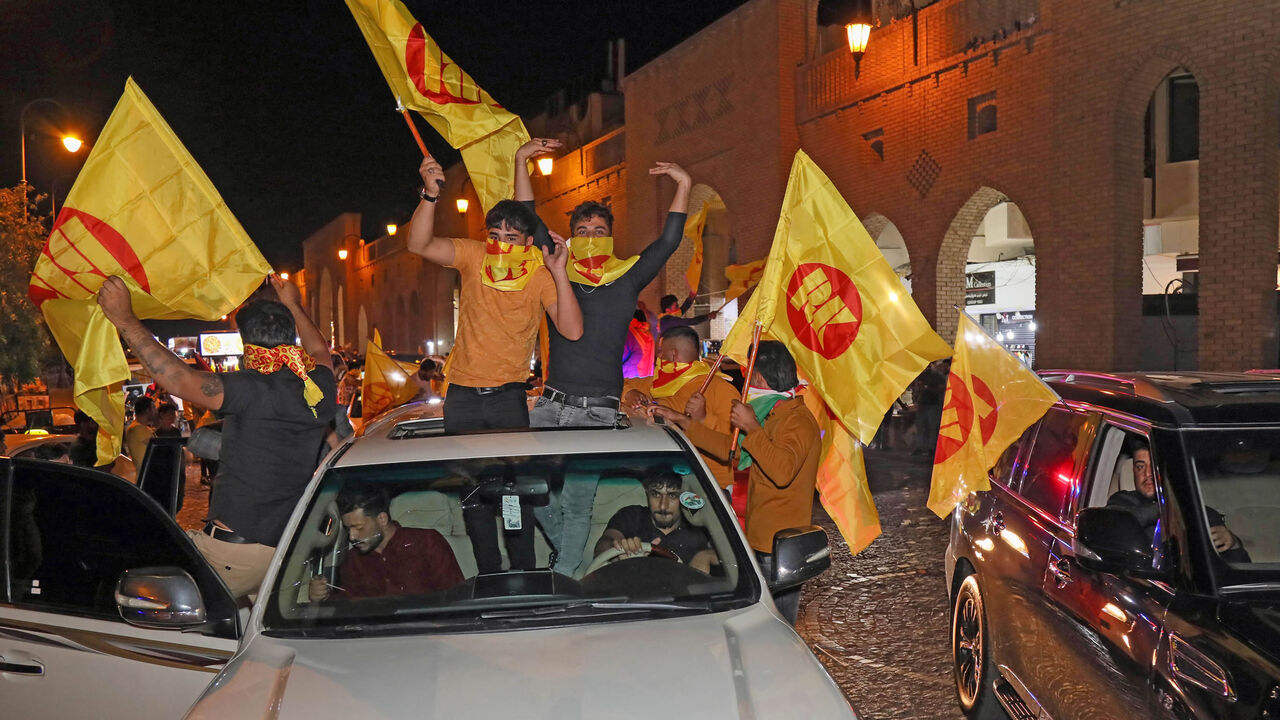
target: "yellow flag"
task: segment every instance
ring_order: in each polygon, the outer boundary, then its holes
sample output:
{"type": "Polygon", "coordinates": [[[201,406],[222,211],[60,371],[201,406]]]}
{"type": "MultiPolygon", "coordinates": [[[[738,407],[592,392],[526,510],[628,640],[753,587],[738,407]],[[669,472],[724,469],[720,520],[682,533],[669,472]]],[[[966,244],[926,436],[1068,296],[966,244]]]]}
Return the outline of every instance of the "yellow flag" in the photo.
{"type": "Polygon", "coordinates": [[[410,379],[418,369],[418,364],[396,360],[384,352],[381,346],[380,333],[375,329],[372,338],[367,345],[361,399],[362,409],[361,420],[365,425],[382,412],[410,401],[417,394],[417,387],[410,379]]]}
{"type": "Polygon", "coordinates": [[[684,228],[683,235],[691,240],[693,244],[693,253],[685,274],[687,286],[691,295],[696,294],[700,284],[704,259],[703,236],[709,211],[725,208],[723,202],[718,195],[713,195],[703,202],[698,211],[687,218],[684,228]]]}
{"type": "Polygon", "coordinates": [[[988,473],[1005,450],[1018,439],[1025,429],[1042,417],[1060,397],[1019,360],[1008,352],[965,313],[961,311],[935,455],[928,507],[943,518],[971,492],[990,489],[988,473]]]}
{"type": "Polygon", "coordinates": [[[725,275],[730,284],[725,291],[724,299],[726,303],[735,299],[757,285],[763,275],[766,259],[738,265],[730,265],[725,267],[725,275]]]}
{"type": "Polygon", "coordinates": [[[817,419],[822,430],[822,460],[818,470],[816,487],[822,506],[835,523],[849,547],[851,554],[857,554],[881,534],[881,526],[866,474],[862,446],[844,427],[815,392],[805,392],[804,397],[806,405],[817,419]]]}
{"type": "Polygon", "coordinates": [[[500,200],[513,197],[515,151],[530,138],[521,119],[501,106],[455,63],[448,57],[399,0],[345,0],[395,97],[405,107],[419,112],[453,148],[458,148],[483,208],[487,210],[500,200]]]}
{"type": "Polygon", "coordinates": [[[870,236],[829,179],[803,151],[796,152],[774,240],[760,284],[723,344],[722,352],[745,364],[755,321],[773,338],[785,343],[801,369],[844,425],[864,444],[870,442],[890,405],[930,361],[950,356],[950,347],[933,331],[870,236]]]}
{"type": "Polygon", "coordinates": [[[129,285],[134,313],[140,318],[217,320],[241,304],[272,270],[198,165],[131,78],[66,199],[32,275],[29,292],[75,372],[75,404],[99,423],[98,463],[112,462],[119,451],[124,415],[123,383],[131,377],[117,332],[96,304],[96,293],[107,276],[119,276],[129,285]]]}

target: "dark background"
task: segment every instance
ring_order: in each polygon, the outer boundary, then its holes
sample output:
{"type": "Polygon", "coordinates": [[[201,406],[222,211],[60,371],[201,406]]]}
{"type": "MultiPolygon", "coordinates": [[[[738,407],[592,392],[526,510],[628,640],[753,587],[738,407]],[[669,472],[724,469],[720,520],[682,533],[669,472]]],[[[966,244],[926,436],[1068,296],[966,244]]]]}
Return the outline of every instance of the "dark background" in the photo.
{"type": "MultiPolygon", "coordinates": [[[[214,183],[244,227],[278,270],[294,270],[301,264],[301,241],[340,212],[361,211],[370,236],[386,222],[406,222],[414,206],[420,155],[358,27],[343,1],[99,0],[0,0],[0,187],[20,182],[19,113],[27,101],[51,96],[67,110],[43,102],[27,111],[27,174],[35,192],[48,195],[56,184],[59,207],[87,153],[70,155],[61,148],[56,133],[65,128],[93,142],[131,74],[214,183]]],[[[548,97],[564,88],[570,102],[585,95],[605,74],[608,41],[625,37],[628,70],[634,70],[744,2],[740,0],[550,0],[542,2],[482,0],[435,2],[408,0],[407,6],[441,47],[497,100],[527,119],[542,112],[548,97]]],[[[417,121],[429,148],[448,165],[458,158],[421,119],[417,121]]]]}

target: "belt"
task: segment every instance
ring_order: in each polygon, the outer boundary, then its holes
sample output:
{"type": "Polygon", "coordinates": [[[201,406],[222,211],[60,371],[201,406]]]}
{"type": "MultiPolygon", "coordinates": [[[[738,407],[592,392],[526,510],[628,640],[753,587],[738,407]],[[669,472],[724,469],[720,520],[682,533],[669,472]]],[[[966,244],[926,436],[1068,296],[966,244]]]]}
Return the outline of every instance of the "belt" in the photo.
{"type": "Polygon", "coordinates": [[[218,541],[236,544],[253,544],[251,541],[239,535],[235,532],[218,526],[212,521],[208,521],[201,532],[218,541]]]}
{"type": "Polygon", "coordinates": [[[594,407],[612,408],[616,410],[619,406],[619,399],[611,396],[581,396],[568,394],[550,387],[545,387],[541,396],[553,402],[558,402],[564,405],[583,408],[594,407]]]}
{"type": "Polygon", "coordinates": [[[526,382],[522,381],[513,381],[499,386],[491,387],[481,387],[454,385],[449,386],[450,391],[457,389],[469,391],[481,396],[485,396],[505,391],[518,389],[522,391],[526,390],[528,386],[526,382]]]}

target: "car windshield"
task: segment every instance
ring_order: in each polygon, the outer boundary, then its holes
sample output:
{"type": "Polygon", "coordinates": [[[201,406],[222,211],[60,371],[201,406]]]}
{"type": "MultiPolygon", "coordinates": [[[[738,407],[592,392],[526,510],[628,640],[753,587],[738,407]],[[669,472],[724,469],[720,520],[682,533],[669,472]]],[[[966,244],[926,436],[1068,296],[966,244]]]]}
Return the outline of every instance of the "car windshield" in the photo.
{"type": "Polygon", "coordinates": [[[713,481],[685,454],[648,452],[491,458],[333,468],[322,478],[291,541],[270,595],[264,618],[268,631],[316,636],[516,627],[713,611],[746,605],[758,599],[759,588],[732,516],[713,481]]]}
{"type": "Polygon", "coordinates": [[[1280,428],[1260,429],[1186,431],[1183,436],[1200,492],[1205,522],[1218,555],[1227,563],[1223,585],[1280,580],[1280,434],[1280,428]]]}

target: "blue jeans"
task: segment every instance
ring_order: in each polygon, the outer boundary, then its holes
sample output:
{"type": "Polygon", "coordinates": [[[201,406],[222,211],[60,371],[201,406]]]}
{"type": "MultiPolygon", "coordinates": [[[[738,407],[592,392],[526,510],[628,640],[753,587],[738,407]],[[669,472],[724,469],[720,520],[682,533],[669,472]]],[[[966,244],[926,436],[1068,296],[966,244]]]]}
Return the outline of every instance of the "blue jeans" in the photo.
{"type": "MultiPolygon", "coordinates": [[[[535,508],[535,515],[556,552],[556,560],[552,569],[558,573],[573,576],[581,564],[590,532],[591,517],[599,476],[595,474],[566,473],[563,487],[557,492],[553,491],[548,505],[535,508]]],[[[568,406],[544,397],[538,399],[529,416],[531,427],[613,426],[618,412],[612,408],[583,408],[568,406]]]]}

